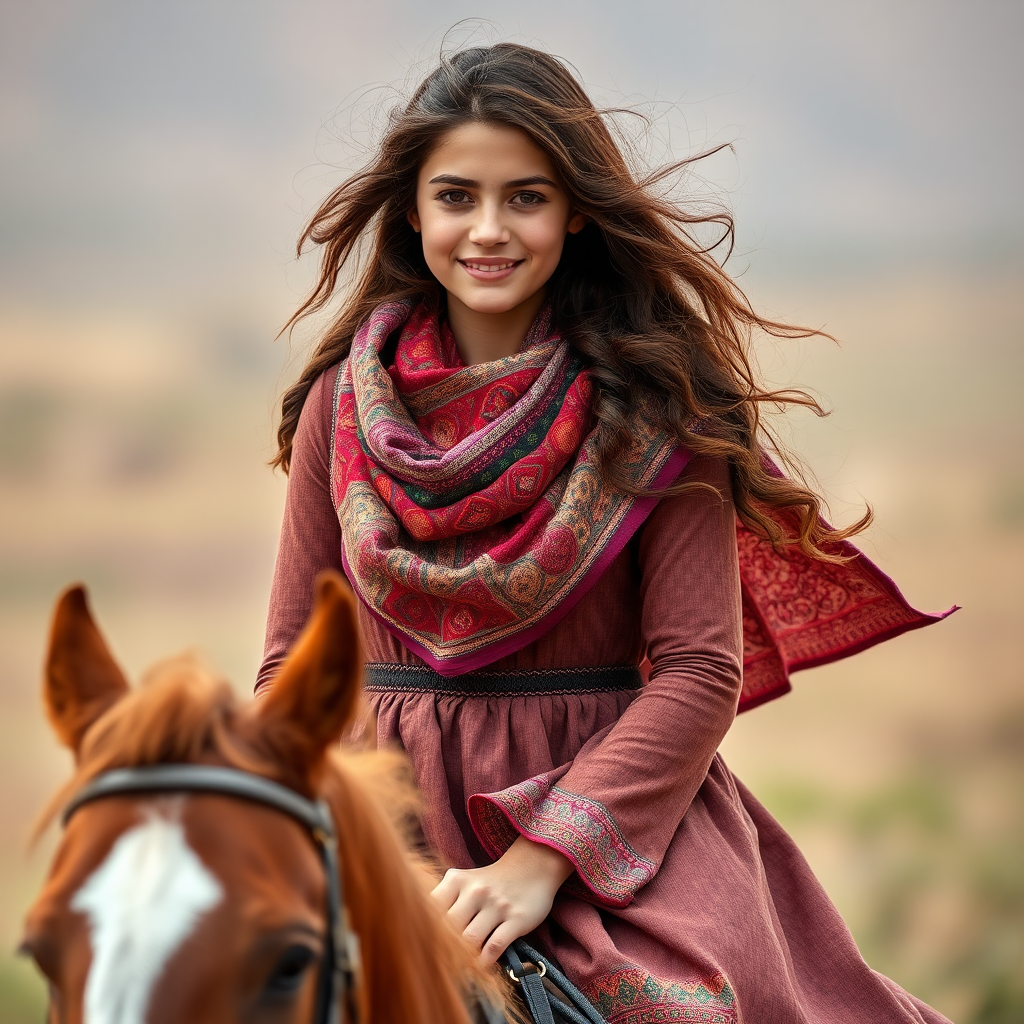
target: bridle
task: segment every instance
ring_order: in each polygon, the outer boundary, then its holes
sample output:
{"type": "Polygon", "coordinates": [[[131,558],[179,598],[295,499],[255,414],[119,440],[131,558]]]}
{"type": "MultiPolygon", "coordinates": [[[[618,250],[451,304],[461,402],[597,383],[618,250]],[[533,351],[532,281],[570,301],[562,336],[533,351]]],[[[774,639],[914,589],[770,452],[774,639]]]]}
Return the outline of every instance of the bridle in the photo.
{"type": "Polygon", "coordinates": [[[341,1024],[342,1007],[347,1012],[346,1024],[358,1024],[355,989],[359,968],[358,937],[351,931],[344,903],[334,820],[324,800],[312,801],[278,783],[254,774],[232,768],[190,764],[162,764],[149,766],[112,769],[96,776],[75,795],[64,810],[62,821],[65,826],[76,811],[85,804],[110,796],[163,792],[199,792],[237,797],[274,808],[306,827],[319,851],[326,879],[327,931],[319,981],[314,1024],[341,1024]]]}

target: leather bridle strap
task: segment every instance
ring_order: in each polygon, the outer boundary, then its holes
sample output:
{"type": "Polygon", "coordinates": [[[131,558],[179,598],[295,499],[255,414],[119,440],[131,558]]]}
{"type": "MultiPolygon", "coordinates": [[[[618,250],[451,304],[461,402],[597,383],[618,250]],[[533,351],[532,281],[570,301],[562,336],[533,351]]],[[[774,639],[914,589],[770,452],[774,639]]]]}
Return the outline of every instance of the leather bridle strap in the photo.
{"type": "Polygon", "coordinates": [[[236,797],[274,808],[306,827],[319,851],[326,878],[328,927],[319,985],[315,1024],[340,1024],[342,1006],[346,1008],[350,1024],[358,1024],[355,996],[355,983],[358,970],[358,940],[348,925],[338,861],[337,838],[333,818],[325,801],[312,801],[278,783],[254,774],[226,767],[188,764],[162,764],[158,765],[113,769],[96,776],[73,797],[64,810],[63,825],[83,805],[105,797],[158,792],[199,792],[236,797]]]}

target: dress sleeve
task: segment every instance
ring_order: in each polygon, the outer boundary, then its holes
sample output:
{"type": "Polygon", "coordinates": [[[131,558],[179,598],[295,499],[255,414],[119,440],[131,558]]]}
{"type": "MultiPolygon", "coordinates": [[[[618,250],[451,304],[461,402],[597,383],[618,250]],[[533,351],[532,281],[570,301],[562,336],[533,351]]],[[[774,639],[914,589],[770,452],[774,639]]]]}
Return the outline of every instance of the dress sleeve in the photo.
{"type": "Polygon", "coordinates": [[[330,441],[336,368],[327,371],[315,381],[305,401],[295,433],[284,514],[270,598],[263,660],[255,684],[256,693],[267,692],[282,662],[307,620],[312,604],[314,581],[321,570],[329,568],[342,572],[340,526],[333,505],[330,488],[330,441]]]}
{"type": "Polygon", "coordinates": [[[554,847],[577,866],[569,885],[594,903],[620,907],[629,904],[637,890],[653,877],[686,811],[705,778],[716,751],[735,715],[742,681],[742,624],[735,521],[727,464],[696,458],[686,470],[686,479],[712,484],[717,493],[702,489],[660,501],[643,528],[637,549],[641,576],[641,627],[650,667],[648,683],[615,723],[590,739],[571,764],[502,791],[470,797],[470,817],[482,842],[491,854],[498,857],[519,834],[554,847]]]}

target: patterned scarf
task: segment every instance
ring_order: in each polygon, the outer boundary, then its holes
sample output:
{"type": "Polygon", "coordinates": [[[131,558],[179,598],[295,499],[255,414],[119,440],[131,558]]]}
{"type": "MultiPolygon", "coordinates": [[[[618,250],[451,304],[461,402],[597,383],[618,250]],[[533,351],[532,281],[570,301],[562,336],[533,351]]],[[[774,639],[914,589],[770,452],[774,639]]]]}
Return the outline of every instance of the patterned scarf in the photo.
{"type": "MultiPolygon", "coordinates": [[[[461,364],[451,333],[426,306],[395,302],[381,305],[354,337],[350,355],[337,375],[331,473],[333,497],[342,528],[344,568],[353,587],[377,619],[439,673],[453,675],[475,670],[530,643],[567,615],[651,512],[657,499],[630,496],[608,485],[597,471],[591,405],[593,382],[577,356],[553,329],[549,309],[540,313],[518,355],[469,367],[461,364]],[[394,365],[386,369],[379,358],[383,346],[398,331],[394,365]]],[[[617,465],[638,489],[656,489],[673,482],[690,458],[666,434],[644,424],[639,416],[631,447],[617,465]]]]}

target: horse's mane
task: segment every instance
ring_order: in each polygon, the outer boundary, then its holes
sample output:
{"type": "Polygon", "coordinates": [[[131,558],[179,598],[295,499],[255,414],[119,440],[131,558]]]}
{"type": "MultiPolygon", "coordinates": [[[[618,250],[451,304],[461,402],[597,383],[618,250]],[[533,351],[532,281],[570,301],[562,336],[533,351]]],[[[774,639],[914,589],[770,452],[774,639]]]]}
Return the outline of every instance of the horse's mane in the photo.
{"type": "MultiPolygon", "coordinates": [[[[431,908],[426,890],[437,870],[426,858],[412,853],[402,828],[414,819],[417,802],[404,758],[393,752],[338,749],[330,752],[312,788],[328,802],[336,818],[345,897],[351,923],[361,940],[365,1019],[427,1024],[439,1021],[470,1024],[464,1000],[473,986],[493,996],[499,991],[495,977],[431,908]]],[[[233,688],[189,656],[160,662],[139,685],[99,718],[85,736],[74,775],[47,805],[37,828],[40,832],[75,791],[97,775],[112,768],[168,763],[215,763],[253,772],[311,795],[309,781],[290,776],[261,741],[233,688]]]]}

